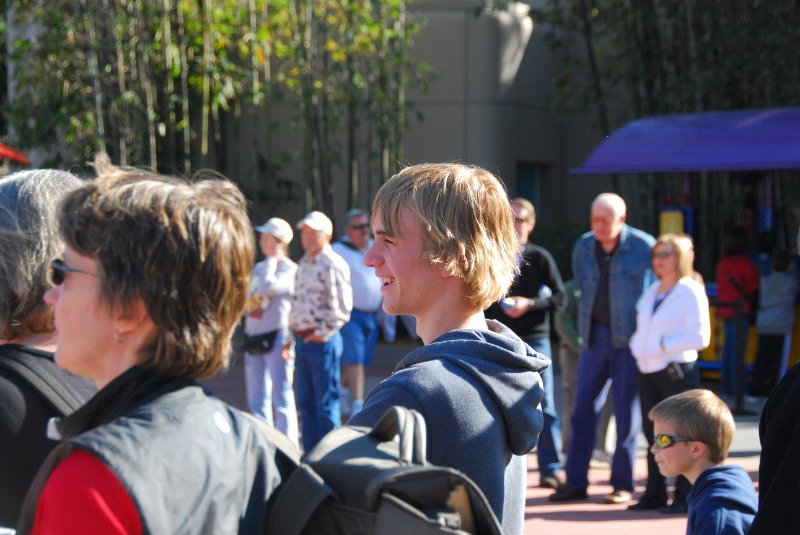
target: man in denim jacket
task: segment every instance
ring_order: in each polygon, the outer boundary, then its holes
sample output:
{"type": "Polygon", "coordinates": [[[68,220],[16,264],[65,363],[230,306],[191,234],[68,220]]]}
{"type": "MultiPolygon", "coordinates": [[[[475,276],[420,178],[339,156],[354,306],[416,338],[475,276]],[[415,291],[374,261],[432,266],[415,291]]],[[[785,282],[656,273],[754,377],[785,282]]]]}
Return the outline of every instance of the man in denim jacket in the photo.
{"type": "Polygon", "coordinates": [[[612,465],[611,481],[614,491],[604,498],[605,503],[620,504],[630,501],[634,489],[633,466],[635,460],[637,435],[642,424],[638,403],[636,364],[627,344],[636,327],[636,304],[643,292],[654,281],[650,261],[650,253],[655,241],[652,236],[625,224],[626,206],[622,198],[612,193],[603,193],[594,200],[591,211],[591,231],[585,234],[576,242],[572,255],[573,272],[581,292],[578,315],[578,328],[584,344],[578,366],[575,404],[571,420],[573,438],[568,447],[566,469],[567,483],[550,496],[551,501],[567,501],[587,498],[588,471],[600,409],[607,393],[606,383],[610,378],[614,391],[613,403],[617,429],[617,440],[612,465]]]}

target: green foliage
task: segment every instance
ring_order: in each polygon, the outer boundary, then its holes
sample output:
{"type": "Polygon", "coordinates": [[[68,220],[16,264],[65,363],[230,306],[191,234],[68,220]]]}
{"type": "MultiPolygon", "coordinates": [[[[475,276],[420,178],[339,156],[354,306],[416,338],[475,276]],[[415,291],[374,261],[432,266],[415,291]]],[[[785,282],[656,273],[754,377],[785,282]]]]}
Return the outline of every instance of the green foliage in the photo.
{"type": "Polygon", "coordinates": [[[355,205],[360,182],[359,163],[366,169],[367,183],[375,176],[386,178],[393,173],[401,158],[408,105],[405,100],[405,88],[408,83],[424,85],[429,68],[425,64],[412,62],[407,51],[420,27],[418,22],[408,21],[406,14],[408,0],[385,0],[374,2],[366,0],[276,0],[272,45],[277,64],[275,79],[300,104],[297,124],[304,133],[304,160],[307,182],[312,185],[313,204],[324,211],[333,212],[334,169],[345,168],[349,183],[349,205],[355,205]]]}
{"type": "MultiPolygon", "coordinates": [[[[14,69],[14,99],[6,111],[20,147],[54,149],[51,164],[76,165],[90,160],[97,150],[106,150],[114,161],[187,174],[199,166],[224,167],[227,149],[220,139],[226,114],[247,105],[266,107],[277,98],[291,97],[300,105],[297,124],[304,135],[306,179],[318,205],[331,210],[333,203],[333,169],[358,162],[357,147],[366,147],[367,159],[385,151],[391,155],[385,161],[400,161],[407,105],[403,96],[406,84],[425,74],[426,66],[412,63],[406,52],[420,24],[406,20],[406,0],[96,0],[7,0],[16,37],[6,57],[14,69]]],[[[285,189],[279,162],[265,163],[261,154],[256,157],[258,170],[272,177],[275,191],[285,189]]],[[[284,198],[296,197],[296,192],[285,192],[284,198]]]]}
{"type": "Polygon", "coordinates": [[[568,108],[594,110],[601,124],[606,121],[610,130],[631,118],[655,114],[797,105],[800,98],[800,49],[789,44],[800,40],[800,12],[795,1],[787,0],[739,2],[695,2],[684,0],[549,0],[533,14],[547,29],[546,36],[562,63],[557,82],[562,105],[568,108]],[[603,111],[612,97],[631,104],[617,107],[617,114],[603,111]]]}

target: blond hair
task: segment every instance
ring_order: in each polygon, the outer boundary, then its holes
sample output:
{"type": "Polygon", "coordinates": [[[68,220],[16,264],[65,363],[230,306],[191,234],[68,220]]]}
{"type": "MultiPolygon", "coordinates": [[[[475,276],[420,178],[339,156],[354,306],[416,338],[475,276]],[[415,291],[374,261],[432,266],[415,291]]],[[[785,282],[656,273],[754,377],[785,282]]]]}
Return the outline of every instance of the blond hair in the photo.
{"type": "Polygon", "coordinates": [[[191,182],[138,169],[114,167],[101,155],[96,161],[97,179],[67,194],[59,210],[60,232],[66,243],[79,253],[96,259],[100,267],[101,301],[110,308],[129,306],[134,299],[141,298],[150,317],[159,330],[153,345],[140,349],[142,365],[165,375],[205,379],[228,364],[231,350],[231,336],[244,308],[254,253],[253,231],[246,213],[245,199],[239,189],[229,181],[208,179],[191,182]]]}
{"type": "Polygon", "coordinates": [[[534,206],[529,200],[524,198],[519,197],[511,200],[511,205],[527,211],[527,216],[526,221],[528,222],[535,223],[536,219],[536,215],[534,206]]]}
{"type": "Polygon", "coordinates": [[[680,235],[668,233],[658,237],[651,251],[655,251],[659,245],[671,245],[678,259],[678,271],[681,278],[686,277],[692,277],[694,272],[693,267],[693,258],[691,241],[680,235]]]}
{"type": "Polygon", "coordinates": [[[392,177],[380,188],[373,203],[372,214],[380,213],[386,233],[399,236],[401,210],[408,208],[424,229],[423,256],[433,264],[442,266],[448,273],[463,280],[467,287],[467,300],[477,310],[483,310],[506,294],[519,268],[520,249],[513,226],[513,213],[504,186],[496,177],[482,168],[453,163],[425,164],[408,167],[392,177]]]}
{"type": "Polygon", "coordinates": [[[735,431],[735,425],[733,417],[727,405],[711,391],[703,389],[692,389],[669,397],[655,405],[648,413],[648,417],[652,420],[660,420],[668,423],[675,429],[678,434],[685,435],[706,445],[710,461],[716,464],[721,464],[726,459],[735,431]]]}

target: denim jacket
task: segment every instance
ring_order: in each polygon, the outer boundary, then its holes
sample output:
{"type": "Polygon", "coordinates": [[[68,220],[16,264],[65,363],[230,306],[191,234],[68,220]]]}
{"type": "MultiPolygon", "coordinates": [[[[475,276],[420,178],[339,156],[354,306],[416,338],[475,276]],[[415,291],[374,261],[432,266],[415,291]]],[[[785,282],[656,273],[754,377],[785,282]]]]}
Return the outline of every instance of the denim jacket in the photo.
{"type": "MultiPolygon", "coordinates": [[[[610,264],[609,279],[611,326],[613,344],[615,348],[627,348],[629,340],[636,328],[636,304],[643,293],[655,280],[651,267],[650,253],[655,241],[653,236],[624,224],[620,236],[620,242],[614,253],[610,264]]],[[[595,251],[596,241],[591,231],[584,234],[575,244],[572,255],[572,266],[575,279],[581,291],[578,315],[578,328],[585,347],[589,344],[592,312],[595,302],[600,273],[595,251]]]]}

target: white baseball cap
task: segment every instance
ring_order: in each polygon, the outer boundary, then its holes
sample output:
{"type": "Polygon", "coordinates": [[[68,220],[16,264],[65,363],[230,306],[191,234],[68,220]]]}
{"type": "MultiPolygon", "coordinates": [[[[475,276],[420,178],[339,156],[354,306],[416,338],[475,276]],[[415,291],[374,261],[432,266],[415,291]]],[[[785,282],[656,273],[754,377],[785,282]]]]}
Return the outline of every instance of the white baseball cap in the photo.
{"type": "Polygon", "coordinates": [[[268,219],[263,225],[254,228],[255,230],[261,233],[270,234],[282,242],[287,244],[291,242],[293,238],[293,232],[289,223],[283,219],[275,217],[268,219]]]}
{"type": "Polygon", "coordinates": [[[330,219],[324,214],[318,211],[312,211],[305,216],[297,225],[297,229],[301,229],[305,225],[317,231],[320,231],[327,235],[331,236],[333,233],[333,225],[330,219]]]}

